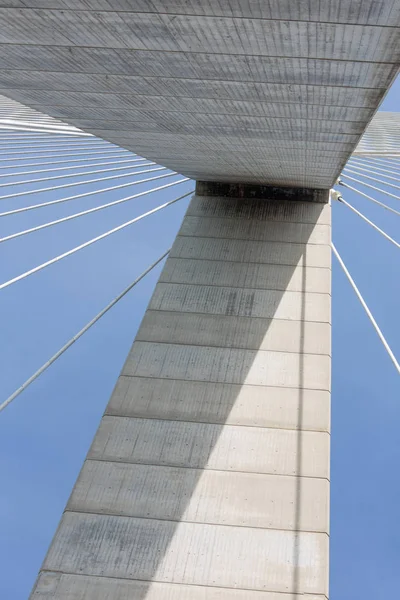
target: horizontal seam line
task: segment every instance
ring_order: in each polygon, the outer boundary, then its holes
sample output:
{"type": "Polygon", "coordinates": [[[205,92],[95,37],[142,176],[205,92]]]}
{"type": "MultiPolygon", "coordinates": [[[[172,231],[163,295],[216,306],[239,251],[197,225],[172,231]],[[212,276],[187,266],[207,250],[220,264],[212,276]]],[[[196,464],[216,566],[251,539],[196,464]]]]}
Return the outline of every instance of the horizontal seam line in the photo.
{"type": "Polygon", "coordinates": [[[89,510],[74,508],[68,508],[68,505],[65,509],[63,514],[67,513],[86,514],[98,516],[141,519],[149,521],[158,521],[170,523],[185,523],[199,525],[199,526],[203,525],[220,527],[224,527],[261,530],[262,531],[280,531],[298,533],[306,533],[327,535],[329,539],[329,533],[325,531],[315,530],[307,530],[272,527],[259,527],[252,525],[235,524],[204,521],[197,521],[185,519],[177,519],[156,517],[128,514],[119,514],[108,512],[96,512],[89,510]]]}
{"type": "Polygon", "coordinates": [[[155,18],[159,16],[176,17],[194,17],[200,19],[211,19],[216,20],[223,19],[239,21],[253,21],[308,23],[332,25],[342,25],[354,27],[367,27],[379,29],[384,28],[397,30],[399,27],[374,23],[366,23],[339,21],[323,21],[307,19],[297,19],[273,17],[261,17],[215,14],[205,14],[191,13],[151,11],[119,9],[111,9],[103,8],[99,10],[88,8],[84,9],[48,7],[49,6],[25,6],[16,7],[14,6],[0,8],[0,12],[11,9],[15,12],[29,11],[35,13],[39,11],[48,12],[66,12],[94,14],[101,13],[128,14],[137,15],[135,14],[149,15],[155,18]]]}
{"type": "MultiPolygon", "coordinates": [[[[115,412],[107,408],[103,416],[111,416],[117,418],[124,418],[161,421],[181,423],[188,423],[218,426],[222,428],[226,426],[243,428],[243,427],[255,429],[269,429],[287,431],[292,431],[301,434],[301,432],[321,433],[326,434],[331,437],[330,431],[325,429],[314,429],[268,426],[264,426],[252,424],[242,424],[225,422],[198,420],[183,418],[174,418],[151,416],[137,415],[130,413],[115,412]]],[[[186,467],[201,470],[206,470],[206,467],[186,467]]],[[[220,469],[209,469],[215,471],[231,472],[231,470],[228,471],[220,469]]],[[[278,474],[280,476],[301,477],[294,475],[286,475],[278,474]]],[[[109,462],[114,462],[110,460],[109,462]]]]}
{"type": "MultiPolygon", "coordinates": [[[[332,325],[330,321],[316,321],[308,319],[280,319],[275,316],[271,317],[256,317],[247,315],[243,315],[237,314],[227,315],[224,313],[215,313],[195,311],[196,312],[190,312],[186,311],[181,308],[177,310],[161,308],[155,308],[149,305],[148,310],[160,312],[168,312],[188,314],[208,315],[217,316],[228,316],[244,318],[248,319],[257,318],[273,319],[277,320],[292,321],[297,322],[324,323],[332,325]]],[[[332,297],[329,295],[330,299],[332,297]]]]}
{"type": "MultiPolygon", "coordinates": [[[[259,239],[255,239],[232,237],[223,237],[221,236],[201,234],[201,235],[190,234],[186,234],[178,232],[177,237],[183,237],[193,239],[203,239],[201,238],[210,239],[226,240],[237,241],[245,241],[251,244],[252,242],[269,243],[284,244],[282,243],[293,245],[304,246],[305,248],[310,245],[317,246],[322,246],[330,248],[330,244],[326,243],[310,242],[311,241],[304,242],[300,242],[292,241],[285,239],[279,240],[259,239]]],[[[240,222],[244,222],[240,219],[236,219],[233,217],[219,217],[222,218],[229,218],[240,222]]],[[[220,218],[218,217],[204,217],[207,218],[220,218]]],[[[329,228],[329,225],[323,225],[329,228]]],[[[186,214],[185,218],[186,220],[186,216],[191,216],[186,214]]],[[[203,217],[195,217],[198,218],[205,218],[203,217]]],[[[183,227],[184,221],[181,227],[183,227]]]]}
{"type": "MultiPolygon", "coordinates": [[[[283,386],[286,389],[290,389],[298,391],[300,390],[305,391],[309,391],[313,392],[317,390],[312,388],[287,386],[265,385],[264,387],[270,389],[270,388],[277,389],[282,389],[283,386]]],[[[242,383],[231,383],[217,382],[199,381],[203,384],[212,383],[218,383],[221,385],[225,385],[236,386],[242,388],[247,386],[254,387],[261,387],[252,385],[254,384],[242,383]]],[[[161,381],[165,381],[165,378],[161,377],[153,377],[134,375],[126,375],[121,373],[118,378],[125,377],[130,379],[134,378],[139,379],[157,379],[161,381]]],[[[191,380],[178,380],[181,381],[186,381],[190,383],[193,381],[191,380]]],[[[321,390],[326,392],[330,395],[330,390],[321,390]]],[[[169,379],[166,381],[173,381],[173,379],[169,379]]],[[[320,389],[316,391],[321,391],[320,389]]]]}
{"type": "MultiPolygon", "coordinates": [[[[301,356],[307,355],[312,356],[325,356],[332,358],[331,353],[321,352],[314,352],[304,351],[300,352],[287,350],[268,349],[256,348],[251,348],[243,346],[233,346],[235,345],[224,346],[208,343],[185,342],[152,340],[153,339],[140,339],[139,332],[133,343],[142,342],[154,344],[171,345],[188,346],[217,348],[223,350],[240,350],[256,352],[274,352],[286,354],[293,354],[301,356]]],[[[151,312],[172,312],[170,311],[154,311],[150,308],[151,312]]],[[[326,323],[329,328],[330,324],[326,323]]]]}
{"type": "MultiPolygon", "coordinates": [[[[189,470],[193,470],[193,467],[179,465],[163,465],[152,463],[140,462],[142,463],[132,462],[125,460],[120,460],[116,459],[114,460],[91,457],[89,453],[85,460],[85,462],[89,460],[95,462],[113,462],[119,464],[128,464],[146,466],[153,466],[158,467],[166,466],[172,468],[177,468],[189,470]]],[[[301,476],[289,475],[270,473],[251,471],[246,471],[228,470],[222,472],[234,473],[238,473],[259,475],[284,476],[301,478],[302,477],[309,479],[314,479],[327,481],[330,483],[329,479],[325,477],[311,476],[301,476]]],[[[204,467],[197,467],[196,469],[201,471],[208,470],[213,472],[218,471],[219,473],[222,469],[215,469],[209,468],[205,469],[204,467]]]]}
{"type": "MultiPolygon", "coordinates": [[[[310,321],[298,319],[291,319],[283,318],[279,319],[275,317],[249,317],[238,315],[217,315],[209,314],[208,316],[212,317],[216,316],[218,318],[222,316],[228,318],[240,319],[251,318],[256,320],[269,321],[282,321],[290,323],[298,323],[300,324],[305,322],[327,324],[325,325],[330,325],[330,323],[323,321],[310,321]]],[[[176,314],[176,311],[165,309],[160,309],[146,308],[145,315],[148,312],[164,312],[169,313],[176,314]]],[[[204,313],[198,313],[202,316],[204,316],[204,313]]],[[[189,313],[194,315],[198,314],[196,313],[189,313]]]]}
{"type": "MultiPolygon", "coordinates": [[[[0,87],[1,90],[11,89],[26,92],[32,91],[49,93],[50,92],[62,92],[109,95],[114,95],[131,97],[156,98],[170,98],[174,100],[179,99],[199,101],[204,100],[219,101],[223,103],[224,100],[246,104],[251,101],[257,104],[263,104],[267,106],[271,104],[290,106],[292,105],[299,106],[321,107],[321,104],[317,104],[306,102],[282,102],[254,99],[248,100],[236,99],[232,97],[210,97],[180,96],[172,95],[166,96],[159,94],[141,94],[135,91],[134,94],[127,92],[120,92],[116,91],[112,92],[95,90],[96,91],[89,91],[81,89],[77,90],[68,88],[62,89],[36,88],[27,87],[15,88],[8,88],[0,87]]],[[[365,110],[373,112],[374,106],[350,106],[334,104],[326,104],[322,107],[329,107],[341,109],[352,109],[365,110]]],[[[130,107],[116,108],[112,110],[143,110],[143,107],[137,108],[133,105],[130,107]]],[[[165,112],[191,113],[191,111],[177,109],[165,112]]],[[[125,76],[126,80],[129,77],[139,79],[150,79],[150,77],[132,76],[125,76]]],[[[51,71],[27,71],[30,73],[42,73],[44,72],[51,73],[51,71]]],[[[83,74],[78,72],[68,72],[68,74],[76,75],[83,74]]],[[[262,115],[274,118],[287,118],[285,117],[275,117],[272,115],[262,115]]],[[[343,121],[343,119],[330,119],[333,121],[343,121]]],[[[197,111],[197,114],[214,114],[212,113],[203,113],[197,111]]],[[[115,77],[125,77],[121,75],[111,75],[115,77]]],[[[43,107],[48,106],[58,106],[53,104],[51,105],[42,105],[43,107]]],[[[305,86],[308,84],[296,84],[300,86],[305,86]]],[[[90,105],[82,108],[92,108],[90,105]]],[[[326,119],[312,119],[318,121],[326,119]]],[[[54,120],[58,117],[50,117],[54,120]]],[[[175,79],[166,77],[164,79],[175,79]]],[[[376,89],[374,88],[363,88],[366,89],[376,89]]],[[[236,113],[225,113],[228,114],[238,114],[236,113]]],[[[286,84],[276,84],[280,86],[286,84]]],[[[105,107],[106,110],[111,107],[105,107]]]]}
{"type": "MultiPolygon", "coordinates": [[[[121,576],[103,575],[94,575],[82,573],[78,573],[71,571],[64,571],[60,569],[50,568],[41,568],[39,573],[59,573],[62,575],[71,575],[75,577],[85,577],[111,579],[119,581],[141,582],[150,584],[154,583],[167,586],[177,586],[196,587],[218,589],[234,590],[254,592],[266,592],[290,596],[291,592],[284,592],[272,590],[268,590],[257,588],[241,588],[235,587],[235,588],[211,585],[184,583],[180,583],[150,579],[135,579],[121,576]]],[[[314,596],[318,596],[323,600],[328,600],[326,594],[313,594],[314,596]]]]}
{"type": "MultiPolygon", "coordinates": [[[[364,90],[372,92],[384,92],[386,88],[382,87],[375,87],[377,88],[358,86],[351,86],[310,83],[284,83],[280,81],[273,82],[266,81],[223,79],[200,79],[197,77],[177,77],[158,75],[160,76],[136,75],[126,75],[133,78],[133,77],[145,80],[153,80],[166,79],[174,81],[194,81],[201,82],[208,81],[218,83],[237,83],[241,84],[252,83],[259,85],[274,85],[284,87],[289,87],[295,85],[301,87],[307,87],[341,89],[364,90]]],[[[122,77],[127,76],[122,72],[117,72],[101,71],[97,72],[75,71],[68,71],[68,74],[76,75],[84,75],[91,76],[96,75],[122,77]]],[[[3,88],[2,86],[1,90],[22,91],[26,92],[31,91],[40,91],[47,92],[56,90],[40,89],[42,90],[28,90],[25,88],[3,88]]],[[[43,70],[32,69],[28,72],[51,73],[63,74],[65,71],[43,70]]],[[[107,93],[114,94],[117,92],[86,92],[89,93],[107,93]]],[[[16,68],[11,71],[26,71],[26,69],[20,69],[16,68]]],[[[120,92],[119,95],[125,95],[129,96],[128,92],[120,92]]],[[[178,97],[176,96],[160,96],[161,97],[178,97]]],[[[258,99],[253,101],[263,102],[258,99]]],[[[190,98],[197,98],[197,96],[189,97],[190,98]]],[[[229,97],[220,99],[231,99],[229,97]]],[[[59,90],[63,92],[68,90],[59,90]]],[[[326,105],[330,107],[335,105],[326,105]]],[[[141,95],[147,96],[144,94],[136,94],[141,95]]],[[[374,109],[374,105],[370,108],[374,109]]],[[[293,105],[293,102],[288,103],[293,105]]]]}
{"type": "MultiPolygon", "coordinates": [[[[120,376],[131,377],[144,377],[148,379],[163,379],[167,381],[181,381],[196,382],[205,383],[228,384],[235,384],[235,382],[213,380],[209,379],[205,380],[197,379],[189,379],[181,378],[176,376],[172,377],[165,377],[163,378],[159,376],[152,377],[151,375],[130,375],[126,372],[122,371],[120,376]]],[[[291,389],[320,391],[330,393],[330,388],[307,388],[301,387],[293,388],[293,386],[279,386],[275,385],[274,387],[279,387],[285,389],[289,388],[291,389]]],[[[250,386],[257,388],[272,387],[267,384],[250,384],[246,382],[244,385],[242,382],[242,385],[250,386]]]]}
{"type": "MultiPolygon", "coordinates": [[[[330,482],[330,479],[326,477],[313,477],[301,475],[291,475],[279,474],[259,473],[236,471],[228,471],[220,469],[209,469],[206,467],[186,467],[189,469],[194,471],[198,471],[201,473],[206,470],[219,473],[233,473],[255,475],[266,475],[270,477],[274,477],[291,479],[295,480],[308,479],[317,479],[330,482]]],[[[165,465],[155,464],[151,464],[143,465],[140,463],[127,463],[139,466],[150,466],[162,469],[170,470],[176,469],[180,469],[181,467],[165,465]]],[[[115,461],[109,460],[99,460],[93,459],[86,457],[84,463],[91,462],[105,462],[111,465],[115,464],[115,461]]]]}
{"type": "Polygon", "coordinates": [[[39,42],[23,43],[13,42],[0,42],[0,46],[9,47],[17,46],[30,48],[34,47],[43,48],[64,48],[68,49],[72,47],[75,50],[105,50],[116,51],[147,52],[169,54],[202,55],[237,57],[237,56],[249,58],[252,57],[266,59],[307,60],[311,60],[329,62],[369,64],[374,66],[383,65],[391,65],[396,68],[397,62],[391,62],[372,60],[348,59],[330,58],[314,56],[277,55],[222,52],[215,52],[197,51],[193,52],[181,49],[175,50],[140,48],[136,48],[129,46],[94,46],[74,45],[70,40],[66,40],[66,44],[42,44],[39,42]]]}
{"type": "MultiPolygon", "coordinates": [[[[225,264],[227,263],[230,264],[249,265],[272,266],[272,267],[276,266],[281,267],[281,266],[294,267],[293,271],[296,269],[304,269],[308,270],[313,269],[321,269],[331,271],[331,267],[327,267],[314,265],[304,265],[291,263],[279,262],[262,262],[247,260],[218,259],[198,257],[182,256],[174,255],[170,253],[169,258],[177,260],[189,261],[206,262],[217,262],[225,264]]],[[[220,238],[213,238],[216,239],[222,239],[220,238]]],[[[236,242],[237,238],[234,238],[236,242]]]]}
{"type": "MultiPolygon", "coordinates": [[[[322,296],[327,296],[331,297],[331,293],[327,292],[315,292],[300,290],[292,290],[272,288],[256,288],[245,286],[222,285],[218,284],[199,283],[181,282],[174,282],[162,281],[158,280],[157,285],[160,283],[164,284],[177,285],[191,286],[202,287],[210,287],[227,288],[235,290],[252,290],[265,291],[284,292],[304,294],[314,294],[322,296]]],[[[308,319],[300,319],[303,321],[308,319]]]]}
{"type": "MultiPolygon", "coordinates": [[[[222,219],[232,219],[236,220],[241,223],[247,223],[251,222],[260,224],[271,223],[283,223],[297,225],[301,225],[301,224],[313,226],[319,225],[323,225],[331,229],[331,223],[317,223],[310,221],[306,222],[298,221],[282,221],[268,218],[262,219],[249,218],[245,216],[238,217],[236,216],[229,216],[214,214],[215,215],[201,214],[194,214],[188,211],[185,215],[184,220],[187,217],[205,218],[222,219]]],[[[200,196],[196,194],[197,198],[220,198],[222,197],[214,196],[200,196]]],[[[329,246],[329,244],[315,244],[320,245],[329,246]]],[[[228,199],[223,197],[222,198],[225,202],[228,199]]],[[[293,204],[298,201],[287,201],[289,202],[293,202],[293,204]]],[[[271,202],[275,202],[274,200],[270,200],[271,202]]],[[[226,239],[232,239],[230,238],[223,238],[226,239]]],[[[264,201],[268,203],[268,200],[264,201]]],[[[189,235],[184,237],[190,237],[189,235]]],[[[276,202],[278,205],[279,201],[276,202]]],[[[179,233],[178,235],[183,235],[179,233]]],[[[278,243],[283,243],[279,241],[278,243]]],[[[235,200],[234,198],[231,200],[235,200]]]]}
{"type": "MultiPolygon", "coordinates": [[[[319,292],[304,290],[305,289],[298,290],[296,289],[292,290],[287,288],[263,288],[252,286],[251,287],[245,286],[246,287],[240,286],[228,285],[227,287],[237,290],[242,289],[260,291],[273,291],[286,293],[287,292],[291,292],[305,294],[319,294],[328,296],[332,298],[332,294],[329,292],[319,292]]],[[[157,283],[158,284],[164,283],[176,285],[188,285],[202,287],[225,287],[220,284],[206,283],[197,283],[181,281],[167,280],[163,280],[161,275],[157,283]]],[[[308,319],[302,319],[305,321],[308,319]]]]}

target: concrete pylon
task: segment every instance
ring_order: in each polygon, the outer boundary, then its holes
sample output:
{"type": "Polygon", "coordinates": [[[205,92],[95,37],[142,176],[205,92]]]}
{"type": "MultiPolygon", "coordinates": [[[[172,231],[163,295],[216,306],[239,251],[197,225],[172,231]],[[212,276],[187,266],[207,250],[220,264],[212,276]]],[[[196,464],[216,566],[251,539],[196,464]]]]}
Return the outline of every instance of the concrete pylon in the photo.
{"type": "Polygon", "coordinates": [[[330,372],[331,217],[327,191],[199,184],[183,222],[48,553],[31,597],[37,600],[291,600],[322,600],[328,597],[330,372]]]}

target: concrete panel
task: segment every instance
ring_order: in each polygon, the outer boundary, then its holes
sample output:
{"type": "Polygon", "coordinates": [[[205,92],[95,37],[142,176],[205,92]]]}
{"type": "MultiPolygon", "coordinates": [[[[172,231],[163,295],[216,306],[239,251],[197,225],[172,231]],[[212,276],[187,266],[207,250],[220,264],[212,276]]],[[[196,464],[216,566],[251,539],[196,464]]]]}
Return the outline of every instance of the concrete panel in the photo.
{"type": "Polygon", "coordinates": [[[330,298],[328,294],[305,293],[299,292],[268,290],[258,290],[211,286],[199,286],[191,285],[159,283],[156,288],[149,306],[153,310],[161,310],[255,317],[326,322],[330,322],[330,298]]]}
{"type": "Polygon", "coordinates": [[[329,478],[329,434],[322,432],[285,430],[251,427],[168,421],[153,419],[140,419],[104,416],[88,455],[91,459],[142,464],[156,464],[164,466],[170,466],[283,475],[300,475],[306,477],[329,478]]]}
{"type": "MultiPolygon", "coordinates": [[[[243,263],[213,260],[189,259],[170,258],[167,262],[160,277],[160,282],[167,283],[176,283],[213,286],[240,287],[252,289],[283,290],[316,293],[330,293],[331,272],[329,268],[301,267],[294,268],[290,266],[277,264],[255,264],[251,262],[243,262],[243,263]]],[[[264,256],[264,262],[268,261],[270,257],[264,256]]]]}
{"type": "Polygon", "coordinates": [[[67,512],[63,517],[58,533],[45,560],[44,568],[51,571],[78,572],[85,575],[100,575],[108,577],[125,577],[144,580],[171,581],[176,584],[187,584],[259,590],[266,590],[265,577],[267,573],[275,573],[268,583],[269,591],[290,592],[295,584],[307,593],[327,593],[327,556],[328,538],[326,534],[267,530],[262,529],[172,522],[112,516],[102,516],[67,512]]]}
{"type": "Polygon", "coordinates": [[[400,58],[397,42],[397,32],[395,27],[364,26],[345,24],[284,20],[241,19],[239,29],[235,20],[230,17],[220,19],[208,15],[200,19],[190,15],[152,13],[113,12],[93,13],[89,11],[74,11],[0,8],[0,17],[3,23],[0,39],[1,43],[54,45],[61,46],[82,45],[84,34],[86,47],[111,48],[126,48],[172,52],[182,52],[202,53],[206,47],[208,52],[218,54],[237,54],[272,57],[298,57],[358,61],[368,61],[396,63],[400,58]]]}
{"type": "Polygon", "coordinates": [[[46,571],[42,572],[37,583],[33,597],[37,600],[95,600],[131,600],[144,598],[148,600],[189,600],[228,600],[326,600],[326,595],[280,593],[237,589],[187,585],[179,585],[164,583],[138,581],[113,578],[65,574],[46,571]]]}
{"type": "MultiPolygon", "coordinates": [[[[158,12],[170,14],[182,14],[202,16],[211,15],[215,17],[234,17],[238,18],[278,20],[287,19],[305,21],[322,21],[335,23],[380,24],[387,25],[389,20],[395,21],[399,16],[400,9],[394,1],[382,3],[371,0],[353,0],[350,6],[347,2],[336,2],[322,3],[317,0],[300,0],[294,4],[289,0],[270,0],[266,3],[258,2],[248,2],[244,3],[240,0],[219,0],[218,4],[211,0],[203,0],[199,2],[192,0],[183,2],[179,0],[158,0],[157,7],[158,12]]],[[[110,0],[85,0],[85,8],[112,12],[118,10],[137,12],[154,12],[154,3],[150,0],[114,0],[111,4],[110,0]]],[[[81,8],[81,0],[11,0],[0,0],[0,6],[25,8],[26,7],[36,8],[67,9],[71,10],[81,8]]]]}
{"type": "MultiPolygon", "coordinates": [[[[2,68],[12,70],[21,65],[23,70],[42,71],[45,63],[47,73],[66,73],[69,82],[74,81],[74,74],[89,76],[88,86],[72,85],[80,93],[63,100],[62,94],[48,89],[49,99],[43,94],[34,94],[26,88],[26,96],[31,104],[68,106],[71,98],[71,106],[77,106],[78,96],[85,106],[95,105],[93,96],[85,95],[90,91],[91,81],[95,82],[99,106],[105,101],[108,93],[115,88],[109,86],[108,77],[134,76],[142,81],[136,83],[136,93],[174,97],[206,97],[254,101],[324,104],[325,99],[328,104],[362,107],[365,103],[375,108],[386,88],[395,74],[395,65],[379,64],[379,72],[368,63],[344,63],[311,59],[225,55],[155,52],[119,49],[112,52],[106,49],[74,47],[73,60],[67,48],[60,47],[30,46],[31,53],[26,56],[26,46],[16,45],[4,45],[2,68]],[[101,77],[105,80],[100,88],[101,77]],[[286,72],[284,80],[282,71],[286,72]]],[[[118,93],[120,89],[115,89],[118,98],[128,106],[132,106],[128,97],[118,93]]],[[[13,96],[17,93],[22,94],[23,90],[12,84],[8,88],[13,96]]],[[[143,98],[141,106],[147,110],[148,105],[143,98]]],[[[22,101],[24,94],[14,99],[22,101]]]]}
{"type": "MultiPolygon", "coordinates": [[[[251,90],[242,89],[240,82],[236,83],[238,99],[232,93],[225,98],[218,96],[215,82],[208,82],[201,91],[198,80],[187,79],[184,86],[180,80],[176,95],[157,95],[158,88],[162,78],[145,78],[123,75],[114,75],[94,74],[69,73],[0,69],[0,88],[58,91],[68,92],[71,103],[68,107],[49,104],[49,110],[42,104],[42,111],[52,110],[53,114],[57,111],[60,118],[93,118],[93,110],[91,105],[97,93],[96,118],[105,120],[124,119],[131,120],[131,113],[142,109],[142,115],[156,111],[179,113],[184,119],[186,114],[208,115],[213,114],[249,115],[263,117],[340,121],[357,121],[361,116],[367,120],[372,116],[374,102],[368,98],[373,96],[374,90],[365,90],[365,99],[360,102],[360,106],[352,106],[349,99],[345,96],[346,88],[337,88],[336,95],[326,93],[324,97],[326,104],[319,104],[316,98],[307,93],[307,86],[298,86],[297,95],[298,101],[290,96],[284,97],[285,87],[281,86],[281,101],[287,103],[279,103],[267,86],[252,99],[251,90]],[[74,92],[80,92],[81,104],[75,105],[77,96],[74,92]],[[113,92],[103,92],[106,83],[113,92]],[[312,102],[308,105],[307,96],[312,102]]],[[[172,81],[165,77],[164,84],[165,94],[170,87],[172,81]]],[[[219,89],[219,95],[223,95],[223,90],[219,89]]],[[[314,93],[318,94],[318,87],[314,93]]]]}
{"type": "Polygon", "coordinates": [[[328,391],[304,389],[228,384],[120,376],[106,411],[110,415],[164,419],[176,421],[190,421],[220,424],[241,425],[273,428],[330,431],[330,397],[328,391]]]}
{"type": "Polygon", "coordinates": [[[88,460],[85,464],[66,508],[71,511],[149,518],[166,520],[277,529],[327,532],[328,526],[329,482],[325,479],[277,476],[243,473],[127,464],[88,460]],[[296,508],[298,497],[301,497],[301,507],[296,508]]]}
{"type": "Polygon", "coordinates": [[[166,378],[227,383],[245,383],[251,385],[301,387],[325,390],[330,390],[330,357],[325,355],[287,353],[283,352],[261,351],[172,344],[165,344],[135,341],[121,374],[130,376],[161,377],[166,378]]]}
{"type": "Polygon", "coordinates": [[[232,348],[315,354],[330,354],[331,349],[330,332],[331,327],[329,323],[293,321],[274,319],[265,319],[229,316],[202,315],[148,310],[145,315],[135,340],[140,341],[232,348]]]}
{"type": "MultiPolygon", "coordinates": [[[[308,244],[307,251],[307,260],[310,260],[310,266],[327,266],[324,259],[324,264],[312,264],[316,254],[311,246],[315,244],[320,245],[330,245],[330,225],[281,222],[274,222],[270,223],[249,219],[244,220],[239,218],[194,216],[186,215],[179,232],[179,236],[173,246],[172,251],[177,252],[184,243],[182,236],[191,237],[190,245],[197,243],[195,237],[204,237],[215,238],[212,243],[219,244],[219,238],[234,240],[234,245],[238,244],[240,239],[247,242],[260,241],[284,242],[302,244],[308,244]]],[[[330,250],[322,247],[317,250],[317,256],[325,255],[330,252],[330,250]]],[[[303,254],[302,249],[298,252],[303,254]]],[[[266,252],[270,250],[266,248],[266,252]]]]}
{"type": "MultiPolygon", "coordinates": [[[[224,239],[224,231],[221,232],[221,226],[225,224],[218,219],[219,230],[222,236],[211,239],[212,231],[208,231],[210,237],[190,236],[191,228],[187,229],[186,218],[180,232],[174,243],[169,256],[173,258],[180,258],[201,260],[234,261],[241,263],[266,263],[270,265],[286,265],[331,268],[331,250],[330,245],[307,244],[307,234],[312,235],[312,229],[305,227],[303,239],[300,231],[294,225],[295,237],[302,239],[303,243],[265,242],[248,239],[224,239]],[[188,234],[182,235],[187,230],[188,234]]],[[[276,223],[273,229],[275,238],[286,236],[288,228],[286,224],[276,223]]],[[[238,223],[228,223],[229,227],[235,225],[236,232],[231,232],[231,236],[238,231],[241,222],[239,218],[238,223]]],[[[310,273],[318,273],[323,277],[321,270],[310,269],[310,273]]],[[[208,224],[211,228],[213,223],[206,220],[204,230],[208,224]]],[[[246,228],[242,225],[242,235],[245,235],[246,228]]],[[[268,236],[268,232],[263,231],[264,236],[268,236]]],[[[254,232],[256,236],[261,227],[254,232]]]]}

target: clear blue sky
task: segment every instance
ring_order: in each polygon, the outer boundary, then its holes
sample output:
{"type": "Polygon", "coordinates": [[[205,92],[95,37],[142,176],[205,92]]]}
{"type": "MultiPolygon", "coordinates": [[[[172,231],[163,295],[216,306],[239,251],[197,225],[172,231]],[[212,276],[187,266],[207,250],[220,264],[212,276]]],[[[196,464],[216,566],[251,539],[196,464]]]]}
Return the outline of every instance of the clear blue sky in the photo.
{"type": "MultiPolygon", "coordinates": [[[[0,600],[23,600],[27,598],[151,294],[160,269],[156,269],[0,416],[1,493],[0,498],[0,600]]],[[[400,521],[398,517],[400,492],[400,380],[335,260],[333,266],[333,366],[332,433],[331,557],[331,600],[386,600],[393,597],[400,584],[400,521]]],[[[0,293],[1,335],[0,359],[2,378],[0,401],[4,399],[162,252],[169,247],[177,231],[187,205],[185,200],[7,289],[0,293]]],[[[399,278],[400,252],[342,205],[333,206],[333,239],[398,357],[400,357],[399,278]]],[[[190,183],[1,245],[0,282],[5,280],[92,237],[190,189],[190,183]]],[[[1,233],[6,234],[126,195],[111,193],[1,220],[1,233]]],[[[344,196],[399,241],[399,218],[348,191],[344,196]]],[[[400,80],[387,96],[382,110],[399,110],[400,80]]],[[[22,206],[24,201],[2,201],[2,207],[22,206]]],[[[63,196],[62,191],[46,196],[46,200],[63,196]]],[[[382,196],[382,200],[394,206],[399,202],[382,196]]]]}

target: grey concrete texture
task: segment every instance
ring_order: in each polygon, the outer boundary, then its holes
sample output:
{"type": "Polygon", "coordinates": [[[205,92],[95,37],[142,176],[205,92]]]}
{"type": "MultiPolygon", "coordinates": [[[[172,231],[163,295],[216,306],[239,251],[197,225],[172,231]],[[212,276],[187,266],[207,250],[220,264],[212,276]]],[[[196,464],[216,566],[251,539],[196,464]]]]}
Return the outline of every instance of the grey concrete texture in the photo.
{"type": "Polygon", "coordinates": [[[294,430],[317,431],[330,432],[330,395],[328,391],[299,388],[260,386],[253,386],[242,384],[226,384],[206,382],[122,376],[119,379],[106,411],[108,415],[178,421],[250,426],[294,430]]]}
{"type": "Polygon", "coordinates": [[[306,594],[318,593],[326,588],[328,565],[327,560],[328,536],[324,533],[253,528],[199,523],[179,522],[108,515],[101,515],[68,511],[64,515],[59,530],[44,564],[44,570],[150,581],[154,576],[158,581],[178,584],[214,586],[265,591],[267,579],[272,591],[283,592],[292,591],[295,568],[293,546],[298,544],[298,585],[306,594]]]}
{"type": "Polygon", "coordinates": [[[0,93],[93,133],[195,179],[327,189],[332,186],[397,72],[399,60],[399,0],[380,2],[369,0],[321,2],[317,0],[254,2],[161,0],[157,2],[119,0],[115,2],[91,0],[3,0],[0,4],[1,33],[0,93]]]}
{"type": "Polygon", "coordinates": [[[326,600],[326,595],[280,593],[201,586],[189,585],[180,585],[154,582],[149,586],[147,582],[113,578],[66,574],[46,571],[41,574],[33,597],[36,600],[96,600],[134,600],[138,599],[155,600],[194,600],[326,600]]]}
{"type": "Polygon", "coordinates": [[[330,336],[331,327],[329,323],[305,321],[307,322],[272,319],[262,319],[254,317],[249,322],[248,317],[233,317],[224,315],[194,314],[175,312],[147,310],[136,338],[137,341],[141,341],[204,346],[208,347],[213,346],[218,347],[255,350],[261,351],[266,350],[295,353],[300,351],[310,354],[330,354],[331,343],[330,336]],[[260,331],[266,331],[261,339],[260,331]]]}
{"type": "Polygon", "coordinates": [[[96,460],[158,465],[200,469],[206,464],[208,469],[231,471],[324,478],[329,478],[329,463],[327,459],[329,452],[329,435],[325,432],[305,431],[299,436],[298,432],[291,430],[241,426],[219,425],[204,423],[150,419],[138,419],[107,415],[103,418],[94,441],[89,451],[88,457],[96,460]]]}
{"type": "Polygon", "coordinates": [[[120,515],[167,520],[264,528],[327,532],[328,526],[329,483],[326,479],[280,476],[256,473],[219,471],[210,469],[199,473],[196,469],[87,460],[67,507],[69,511],[120,515]],[[299,487],[304,501],[297,519],[292,509],[299,487]]]}
{"type": "Polygon", "coordinates": [[[327,600],[328,589],[330,397],[330,205],[299,201],[280,204],[272,200],[210,198],[194,196],[165,266],[71,496],[31,598],[42,600],[102,600],[114,599],[151,600],[192,598],[202,600],[327,600]]]}
{"type": "Polygon", "coordinates": [[[331,304],[329,295],[305,292],[298,292],[286,291],[283,295],[281,290],[265,290],[231,287],[159,283],[151,300],[150,306],[151,310],[159,310],[209,314],[282,319],[300,321],[304,320],[329,323],[331,317],[330,308],[331,304]]]}
{"type": "Polygon", "coordinates": [[[321,274],[321,269],[329,269],[331,265],[331,253],[329,245],[329,229],[322,226],[311,231],[310,237],[321,232],[321,244],[300,244],[296,241],[304,239],[304,231],[309,229],[298,224],[293,227],[272,226],[267,222],[257,231],[241,233],[239,231],[248,229],[249,221],[243,223],[237,220],[223,220],[213,219],[200,221],[204,226],[201,230],[195,217],[186,217],[181,230],[172,247],[170,257],[175,259],[194,259],[206,261],[221,261],[234,262],[239,264],[262,264],[266,266],[276,266],[283,269],[294,266],[301,270],[302,267],[317,268],[317,272],[321,274]],[[279,235],[285,237],[285,241],[276,239],[279,235]],[[247,239],[239,237],[244,234],[247,239]]]}

